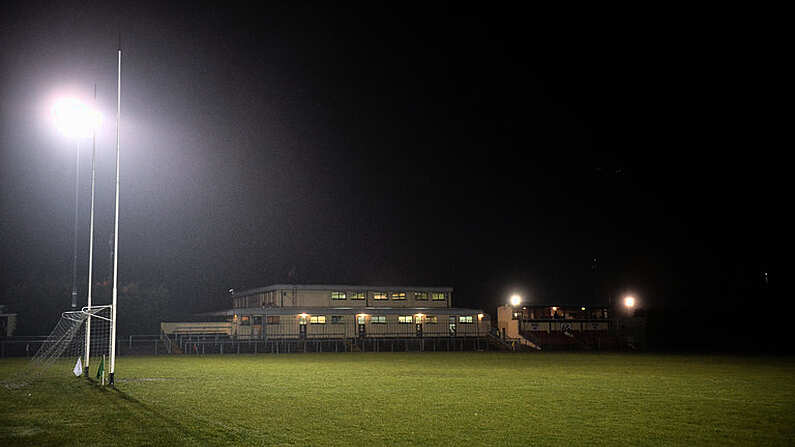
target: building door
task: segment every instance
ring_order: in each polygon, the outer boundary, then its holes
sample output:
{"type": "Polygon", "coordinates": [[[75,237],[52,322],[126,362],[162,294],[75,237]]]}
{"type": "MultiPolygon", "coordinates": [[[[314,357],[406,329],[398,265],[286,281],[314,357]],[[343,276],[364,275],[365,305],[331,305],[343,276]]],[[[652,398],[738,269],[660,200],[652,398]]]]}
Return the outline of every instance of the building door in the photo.
{"type": "Polygon", "coordinates": [[[422,323],[417,323],[415,324],[416,336],[418,337],[422,337],[423,335],[423,327],[422,323]]]}
{"type": "Polygon", "coordinates": [[[252,335],[256,338],[260,338],[262,334],[262,317],[260,316],[253,316],[252,319],[252,335]]]}
{"type": "Polygon", "coordinates": [[[305,317],[302,317],[299,321],[299,337],[300,339],[304,339],[306,338],[307,330],[307,322],[305,317]]]}
{"type": "Polygon", "coordinates": [[[456,316],[450,316],[449,319],[449,336],[453,336],[452,337],[456,336],[456,330],[457,332],[456,323],[456,316]]]}
{"type": "Polygon", "coordinates": [[[366,317],[363,315],[358,315],[356,316],[357,322],[357,331],[358,337],[363,338],[366,336],[366,325],[365,327],[366,317]]]}

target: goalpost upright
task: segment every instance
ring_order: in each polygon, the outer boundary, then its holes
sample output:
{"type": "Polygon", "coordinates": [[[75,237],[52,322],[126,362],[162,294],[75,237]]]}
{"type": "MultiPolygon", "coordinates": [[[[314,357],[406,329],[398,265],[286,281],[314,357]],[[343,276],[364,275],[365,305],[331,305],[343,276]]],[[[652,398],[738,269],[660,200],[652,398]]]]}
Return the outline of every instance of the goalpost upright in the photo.
{"type": "Polygon", "coordinates": [[[115,192],[115,209],[114,242],[113,277],[112,304],[111,312],[112,316],[111,326],[110,349],[110,362],[109,385],[114,386],[116,338],[116,327],[118,268],[118,239],[119,217],[119,176],[120,138],[121,79],[121,66],[122,54],[121,45],[119,41],[118,52],[118,71],[117,86],[116,147],[116,169],[115,192]]]}

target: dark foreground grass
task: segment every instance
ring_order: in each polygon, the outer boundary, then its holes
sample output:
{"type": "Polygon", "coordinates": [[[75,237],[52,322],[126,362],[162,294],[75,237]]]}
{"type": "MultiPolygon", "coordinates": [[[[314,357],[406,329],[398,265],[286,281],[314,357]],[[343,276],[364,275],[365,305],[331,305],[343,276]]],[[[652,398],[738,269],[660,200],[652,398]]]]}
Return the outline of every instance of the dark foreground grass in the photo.
{"type": "MultiPolygon", "coordinates": [[[[729,445],[793,445],[795,441],[795,360],[767,358],[593,354],[398,353],[180,357],[129,357],[117,359],[117,390],[104,389],[73,377],[40,381],[15,391],[0,387],[0,445],[368,445],[729,445]]],[[[26,367],[23,360],[1,360],[0,382],[26,367]]],[[[72,365],[62,364],[67,374],[72,365]]]]}

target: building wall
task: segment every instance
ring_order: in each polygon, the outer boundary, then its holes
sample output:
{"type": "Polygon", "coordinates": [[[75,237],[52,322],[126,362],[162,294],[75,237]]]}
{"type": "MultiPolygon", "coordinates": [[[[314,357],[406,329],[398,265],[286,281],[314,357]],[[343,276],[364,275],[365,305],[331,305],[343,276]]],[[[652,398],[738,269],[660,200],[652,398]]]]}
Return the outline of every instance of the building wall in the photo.
{"type": "MultiPolygon", "coordinates": [[[[312,315],[303,316],[299,314],[265,317],[238,315],[230,322],[191,322],[161,323],[161,328],[166,335],[179,334],[220,334],[245,339],[280,338],[294,339],[299,338],[302,322],[305,322],[307,339],[330,338],[354,338],[359,336],[358,315],[330,311],[324,313],[325,323],[312,323],[312,315]],[[339,317],[339,323],[333,323],[335,316],[339,317]]],[[[444,312],[418,316],[407,313],[404,317],[411,317],[410,323],[399,322],[401,315],[392,314],[380,315],[371,310],[372,314],[364,315],[366,337],[371,338],[404,337],[418,337],[416,323],[422,324],[422,337],[439,337],[456,336],[461,337],[486,336],[492,327],[487,315],[470,314],[463,315],[464,319],[469,322],[462,321],[461,315],[444,312]],[[451,330],[451,324],[455,325],[455,334],[451,330]],[[377,321],[378,317],[383,317],[383,323],[377,321]],[[429,316],[435,317],[435,324],[429,316]]]]}
{"type": "Polygon", "coordinates": [[[233,296],[232,301],[233,308],[268,307],[417,307],[446,308],[451,307],[451,292],[441,292],[432,290],[417,290],[413,288],[406,290],[391,288],[380,289],[376,287],[365,290],[351,290],[343,287],[319,290],[300,288],[284,288],[241,296],[233,296]],[[332,299],[333,292],[341,292],[345,294],[345,299],[332,299]],[[355,293],[364,293],[364,299],[353,299],[355,293]],[[443,294],[444,300],[434,300],[434,294],[443,294]],[[379,293],[386,294],[386,299],[376,299],[379,293]],[[405,295],[405,299],[396,299],[401,297],[405,295]],[[420,299],[424,295],[426,299],[420,299]]]}
{"type": "Polygon", "coordinates": [[[161,322],[161,329],[166,335],[181,334],[189,334],[193,333],[198,334],[208,334],[233,335],[233,326],[232,322],[161,322]]]}
{"type": "Polygon", "coordinates": [[[15,330],[16,324],[16,320],[17,314],[4,314],[0,316],[0,336],[13,336],[15,330]]]}
{"type": "Polygon", "coordinates": [[[606,331],[609,329],[609,325],[608,321],[579,321],[557,320],[551,321],[522,321],[522,331],[542,331],[551,332],[567,330],[576,331],[606,331]]]}

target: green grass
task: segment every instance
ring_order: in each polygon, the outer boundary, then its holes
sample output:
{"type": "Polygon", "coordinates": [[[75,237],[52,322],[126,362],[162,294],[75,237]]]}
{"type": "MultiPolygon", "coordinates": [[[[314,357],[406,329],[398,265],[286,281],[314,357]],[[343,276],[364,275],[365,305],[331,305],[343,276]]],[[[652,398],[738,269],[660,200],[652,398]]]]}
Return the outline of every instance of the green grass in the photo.
{"type": "MultiPolygon", "coordinates": [[[[0,445],[370,445],[695,445],[795,445],[795,360],[788,358],[598,354],[410,353],[340,354],[242,355],[195,357],[129,357],[117,359],[117,390],[102,388],[75,377],[38,381],[27,387],[10,391],[0,386],[0,445]]],[[[0,360],[0,382],[26,367],[23,360],[0,360]]],[[[72,365],[61,365],[67,374],[72,365]]]]}

